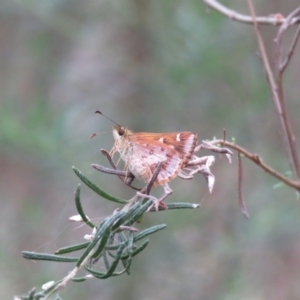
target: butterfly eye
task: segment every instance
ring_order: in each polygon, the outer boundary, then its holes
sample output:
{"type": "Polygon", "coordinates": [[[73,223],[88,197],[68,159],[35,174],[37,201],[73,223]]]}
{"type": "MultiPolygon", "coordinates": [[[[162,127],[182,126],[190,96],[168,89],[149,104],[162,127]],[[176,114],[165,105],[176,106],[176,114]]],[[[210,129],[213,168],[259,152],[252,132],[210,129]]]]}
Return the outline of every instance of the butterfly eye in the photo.
{"type": "Polygon", "coordinates": [[[121,136],[122,136],[126,133],[125,132],[124,128],[120,127],[118,130],[118,134],[121,136]]]}

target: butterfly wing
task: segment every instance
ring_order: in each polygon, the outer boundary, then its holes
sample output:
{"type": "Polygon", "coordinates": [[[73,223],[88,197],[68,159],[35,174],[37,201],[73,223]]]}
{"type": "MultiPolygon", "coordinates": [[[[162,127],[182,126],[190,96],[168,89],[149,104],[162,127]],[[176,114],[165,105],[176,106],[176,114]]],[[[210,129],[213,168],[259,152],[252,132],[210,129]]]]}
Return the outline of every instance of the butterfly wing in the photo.
{"type": "Polygon", "coordinates": [[[160,146],[168,146],[174,149],[178,153],[179,157],[183,159],[185,165],[189,161],[197,144],[197,134],[192,132],[184,132],[162,133],[147,133],[141,132],[143,133],[132,133],[129,137],[133,142],[139,144],[141,143],[150,145],[154,141],[158,142],[160,146]]]}
{"type": "MultiPolygon", "coordinates": [[[[146,165],[151,171],[150,179],[158,164],[162,162],[161,170],[156,180],[156,184],[162,184],[168,182],[177,176],[179,172],[189,160],[197,143],[197,138],[196,134],[189,132],[182,132],[178,133],[133,133],[127,137],[129,138],[132,153],[131,162],[141,166],[146,165]]],[[[140,173],[133,170],[133,173],[140,173]]],[[[146,181],[148,180],[142,179],[146,181]]]]}

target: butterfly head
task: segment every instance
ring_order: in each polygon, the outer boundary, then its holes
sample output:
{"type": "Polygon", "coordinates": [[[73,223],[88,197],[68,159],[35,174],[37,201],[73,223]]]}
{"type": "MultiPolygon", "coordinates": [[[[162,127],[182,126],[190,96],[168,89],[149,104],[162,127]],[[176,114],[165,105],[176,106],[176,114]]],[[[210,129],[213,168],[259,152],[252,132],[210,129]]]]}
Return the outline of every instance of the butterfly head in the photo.
{"type": "Polygon", "coordinates": [[[113,131],[113,136],[116,141],[119,141],[125,138],[130,134],[131,134],[131,131],[127,128],[123,126],[118,125],[114,125],[113,128],[112,133],[113,131]]]}
{"type": "Polygon", "coordinates": [[[115,140],[114,147],[115,150],[119,152],[123,160],[126,161],[127,159],[127,152],[129,148],[130,142],[128,138],[128,137],[131,133],[131,131],[125,127],[118,125],[114,125],[112,130],[113,136],[115,140]]]}

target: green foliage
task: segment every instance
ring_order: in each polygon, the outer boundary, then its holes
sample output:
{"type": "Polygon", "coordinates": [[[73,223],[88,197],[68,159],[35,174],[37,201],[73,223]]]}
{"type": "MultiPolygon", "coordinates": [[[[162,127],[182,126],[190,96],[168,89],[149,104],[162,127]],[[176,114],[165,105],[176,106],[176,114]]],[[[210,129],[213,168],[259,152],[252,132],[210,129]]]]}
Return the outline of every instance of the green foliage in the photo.
{"type": "MultiPolygon", "coordinates": [[[[19,296],[21,300],[35,300],[54,295],[59,298],[57,291],[65,287],[69,281],[78,282],[83,282],[92,277],[100,279],[106,279],[112,277],[119,276],[125,273],[129,275],[131,271],[131,265],[134,257],[145,249],[149,243],[148,239],[142,242],[139,241],[165,228],[165,224],[156,225],[140,231],[132,227],[152,205],[152,200],[132,203],[126,200],[120,199],[111,195],[95,184],[90,180],[80,171],[73,167],[75,174],[92,190],[103,198],[107,200],[119,203],[126,204],[122,210],[114,212],[101,223],[97,226],[91,222],[84,212],[81,202],[80,194],[81,188],[79,183],[75,193],[75,204],[82,221],[93,230],[92,234],[88,236],[89,242],[67,246],[57,250],[53,256],[53,254],[22,251],[22,257],[31,260],[39,260],[63,263],[77,263],[72,272],[64,278],[56,281],[51,282],[50,286],[39,292],[34,289],[30,290],[27,295],[19,296]],[[64,256],[75,251],[84,250],[80,256],[76,257],[64,256]],[[87,271],[86,275],[77,277],[77,273],[83,268],[87,271]],[[95,266],[101,264],[106,270],[106,272],[100,272],[95,266]]],[[[169,209],[187,208],[195,208],[199,205],[188,203],[174,203],[168,206],[169,209]]]]}

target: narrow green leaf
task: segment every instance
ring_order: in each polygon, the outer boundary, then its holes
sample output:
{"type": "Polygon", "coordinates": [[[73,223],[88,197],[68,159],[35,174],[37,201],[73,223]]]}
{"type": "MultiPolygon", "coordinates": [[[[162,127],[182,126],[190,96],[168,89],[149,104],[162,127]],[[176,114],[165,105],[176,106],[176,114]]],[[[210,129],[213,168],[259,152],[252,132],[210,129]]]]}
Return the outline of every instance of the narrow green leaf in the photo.
{"type": "Polygon", "coordinates": [[[122,255],[121,259],[128,259],[130,256],[133,257],[135,256],[145,249],[149,242],[149,240],[147,240],[145,241],[133,251],[132,251],[131,255],[125,254],[126,255],[122,255]]]}
{"type": "Polygon", "coordinates": [[[92,258],[96,258],[101,255],[101,254],[103,250],[106,245],[106,244],[111,232],[111,228],[108,228],[104,233],[102,237],[98,247],[94,254],[93,254],[92,258]]]}
{"type": "MultiPolygon", "coordinates": [[[[110,274],[110,276],[107,276],[107,273],[99,272],[96,271],[88,267],[85,267],[85,269],[89,272],[95,277],[99,279],[105,279],[111,277],[113,277],[121,275],[126,272],[126,269],[121,270],[123,271],[117,272],[110,274]]],[[[131,267],[130,266],[129,264],[127,268],[131,267]]]]}
{"type": "Polygon", "coordinates": [[[200,204],[188,203],[183,202],[185,203],[183,203],[180,202],[176,203],[171,203],[167,204],[169,210],[170,209],[194,209],[200,207],[200,204]]]}
{"type": "Polygon", "coordinates": [[[122,253],[124,249],[124,246],[122,246],[118,249],[115,260],[112,263],[109,269],[106,273],[98,272],[90,268],[86,267],[84,268],[88,271],[94,276],[100,279],[105,279],[112,276],[116,276],[121,274],[125,272],[125,270],[119,273],[114,273],[115,270],[118,264],[121,257],[122,253]]]}
{"type": "Polygon", "coordinates": [[[129,256],[130,254],[131,256],[133,245],[134,240],[134,236],[133,232],[131,232],[129,233],[128,244],[126,248],[128,249],[129,256]]]}
{"type": "Polygon", "coordinates": [[[120,243],[127,242],[127,238],[124,232],[125,231],[122,231],[118,233],[117,236],[118,240],[120,243]]]}
{"type": "MultiPolygon", "coordinates": [[[[42,292],[38,292],[40,293],[35,294],[33,299],[36,300],[40,300],[38,299],[44,300],[46,295],[46,293],[42,292]]],[[[25,299],[27,300],[27,298],[25,299]]]]}
{"type": "Polygon", "coordinates": [[[98,242],[103,236],[107,230],[110,230],[110,228],[118,218],[122,217],[122,216],[126,213],[121,211],[117,213],[106,219],[101,225],[98,229],[93,240],[86,249],[85,251],[76,264],[78,268],[82,262],[87,256],[90,252],[96,245],[98,242]]]}
{"type": "Polygon", "coordinates": [[[122,258],[121,256],[121,261],[123,265],[123,267],[124,267],[127,274],[130,275],[130,268],[132,260],[132,259],[131,255],[128,259],[122,259],[122,258]]]}
{"type": "Polygon", "coordinates": [[[105,249],[103,252],[103,260],[107,271],[110,267],[110,264],[107,256],[107,252],[105,249]]]}
{"type": "Polygon", "coordinates": [[[124,204],[128,203],[129,201],[124,199],[118,198],[111,195],[106,192],[101,188],[88,179],[82,172],[78,170],[73,166],[74,167],[72,167],[76,175],[90,188],[99,195],[104,198],[111,201],[119,203],[124,204]]]}
{"type": "Polygon", "coordinates": [[[75,245],[69,246],[62,248],[61,248],[55,252],[56,255],[61,254],[71,253],[72,252],[81,250],[86,248],[90,243],[91,242],[85,242],[87,243],[83,243],[75,245]]]}
{"type": "Polygon", "coordinates": [[[82,282],[86,281],[86,278],[84,277],[77,277],[75,278],[76,277],[72,278],[72,281],[75,282],[82,282]]]}
{"type": "Polygon", "coordinates": [[[130,208],[123,217],[118,220],[113,226],[113,230],[118,229],[116,228],[120,228],[118,227],[124,224],[123,223],[133,215],[135,211],[137,211],[141,206],[140,202],[136,202],[135,204],[130,207],[130,208]]]}
{"type": "Polygon", "coordinates": [[[137,249],[132,252],[132,257],[136,256],[138,254],[146,248],[149,243],[149,240],[147,240],[143,242],[137,249]]]}
{"type": "Polygon", "coordinates": [[[36,289],[34,287],[29,293],[29,297],[28,298],[29,300],[33,300],[34,298],[36,289]]]}
{"type": "Polygon", "coordinates": [[[124,225],[130,226],[131,225],[137,221],[143,213],[145,213],[147,210],[152,204],[152,200],[149,200],[142,205],[141,205],[140,209],[136,210],[132,216],[124,225]]]}
{"type": "Polygon", "coordinates": [[[27,259],[34,260],[43,260],[47,261],[66,262],[77,262],[79,258],[80,257],[68,257],[55,255],[49,254],[39,253],[26,251],[22,251],[22,257],[27,259]]]}
{"type": "Polygon", "coordinates": [[[163,229],[166,228],[166,224],[159,224],[161,225],[157,225],[144,230],[136,234],[134,238],[134,242],[136,242],[143,238],[147,236],[163,229]]]}
{"type": "Polygon", "coordinates": [[[131,274],[130,268],[131,266],[132,259],[131,257],[127,260],[122,259],[122,263],[124,268],[125,268],[126,273],[129,275],[131,274]]]}
{"type": "Polygon", "coordinates": [[[124,244],[126,242],[119,242],[121,243],[111,245],[107,245],[105,248],[108,250],[117,250],[120,246],[124,244]]]}
{"type": "Polygon", "coordinates": [[[97,226],[93,224],[85,214],[83,210],[83,208],[81,204],[80,195],[80,184],[78,184],[75,194],[75,202],[77,210],[79,214],[85,223],[92,228],[94,228],[97,226]]]}

